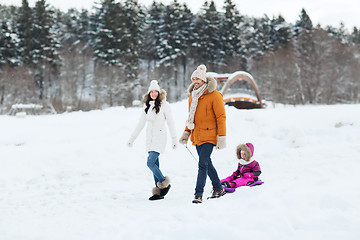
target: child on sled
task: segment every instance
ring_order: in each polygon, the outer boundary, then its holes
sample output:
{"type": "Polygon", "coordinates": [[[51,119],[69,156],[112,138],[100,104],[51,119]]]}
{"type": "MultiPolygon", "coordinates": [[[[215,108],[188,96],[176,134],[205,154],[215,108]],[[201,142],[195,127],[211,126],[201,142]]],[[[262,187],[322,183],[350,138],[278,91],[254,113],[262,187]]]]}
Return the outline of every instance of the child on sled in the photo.
{"type": "Polygon", "coordinates": [[[236,150],[236,154],[239,161],[238,167],[236,171],[231,175],[221,180],[221,184],[222,184],[224,188],[237,188],[241,186],[252,186],[264,183],[258,178],[261,173],[261,169],[258,162],[253,159],[252,158],[254,151],[254,146],[250,143],[245,144],[241,144],[237,146],[236,150]]]}

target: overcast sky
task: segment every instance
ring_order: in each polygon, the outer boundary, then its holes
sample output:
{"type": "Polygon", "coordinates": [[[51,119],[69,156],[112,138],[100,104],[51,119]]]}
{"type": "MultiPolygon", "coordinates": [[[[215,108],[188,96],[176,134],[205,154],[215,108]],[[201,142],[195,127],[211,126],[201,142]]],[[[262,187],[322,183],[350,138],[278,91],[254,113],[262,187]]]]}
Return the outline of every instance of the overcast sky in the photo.
{"type": "MultiPolygon", "coordinates": [[[[281,14],[287,22],[295,23],[298,18],[302,8],[306,8],[305,9],[312,20],[314,25],[321,24],[321,26],[331,25],[335,27],[339,27],[342,21],[348,29],[352,30],[354,26],[360,29],[360,0],[300,0],[296,1],[286,0],[233,0],[233,3],[236,3],[241,14],[256,17],[260,17],[266,14],[270,17],[281,14]]],[[[48,4],[61,9],[66,10],[70,8],[82,9],[81,8],[91,9],[95,2],[100,2],[100,0],[46,0],[48,4]]],[[[199,10],[205,1],[206,0],[177,0],[181,3],[186,2],[188,7],[195,13],[199,10]]],[[[0,0],[0,3],[6,5],[21,5],[22,0],[0,0]]],[[[154,0],[137,0],[141,4],[147,6],[151,5],[154,0]]],[[[218,10],[222,8],[224,0],[215,0],[215,3],[218,10]]],[[[164,4],[168,4],[174,0],[155,0],[158,2],[163,2],[164,4]]],[[[34,6],[35,0],[28,0],[30,6],[34,6]]]]}

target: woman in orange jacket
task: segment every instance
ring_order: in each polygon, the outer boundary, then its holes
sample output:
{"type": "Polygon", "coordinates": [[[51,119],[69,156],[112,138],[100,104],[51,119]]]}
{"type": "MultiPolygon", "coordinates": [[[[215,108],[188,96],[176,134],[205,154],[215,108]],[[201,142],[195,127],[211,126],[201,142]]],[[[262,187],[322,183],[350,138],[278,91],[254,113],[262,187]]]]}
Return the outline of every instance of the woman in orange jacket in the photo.
{"type": "Polygon", "coordinates": [[[215,79],[206,75],[206,65],[200,65],[192,74],[191,78],[192,82],[188,89],[189,93],[189,113],[184,133],[182,135],[179,142],[186,145],[189,138],[194,146],[195,144],[199,159],[197,181],[195,191],[195,197],[192,203],[201,203],[207,176],[209,176],[213,186],[213,192],[211,198],[217,198],[223,196],[225,192],[222,187],[216,170],[211,160],[211,155],[214,146],[218,149],[226,148],[226,117],[222,94],[217,91],[217,83],[215,79]]]}

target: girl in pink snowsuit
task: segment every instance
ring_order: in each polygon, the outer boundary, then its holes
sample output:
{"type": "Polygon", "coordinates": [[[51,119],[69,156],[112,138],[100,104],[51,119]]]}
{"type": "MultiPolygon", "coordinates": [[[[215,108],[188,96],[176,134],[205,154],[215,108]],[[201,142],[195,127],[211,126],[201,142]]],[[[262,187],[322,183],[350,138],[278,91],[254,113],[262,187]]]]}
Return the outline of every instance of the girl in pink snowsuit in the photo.
{"type": "Polygon", "coordinates": [[[252,143],[242,144],[237,146],[236,150],[236,154],[239,161],[238,167],[236,171],[231,175],[226,178],[221,180],[222,185],[228,188],[236,188],[242,186],[246,186],[258,181],[258,177],[261,173],[261,169],[258,162],[252,159],[251,158],[254,152],[254,147],[252,143]]]}

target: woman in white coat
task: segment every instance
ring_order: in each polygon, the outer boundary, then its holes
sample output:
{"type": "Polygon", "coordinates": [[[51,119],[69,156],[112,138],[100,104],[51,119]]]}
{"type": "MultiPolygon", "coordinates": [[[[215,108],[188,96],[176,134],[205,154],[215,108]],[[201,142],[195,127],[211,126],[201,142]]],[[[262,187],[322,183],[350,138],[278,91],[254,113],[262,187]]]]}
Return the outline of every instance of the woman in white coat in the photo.
{"type": "Polygon", "coordinates": [[[138,123],[128,142],[128,146],[132,147],[133,143],[145,125],[147,125],[146,132],[146,149],[148,153],[147,165],[153,174],[155,182],[155,187],[152,192],[154,194],[148,200],[154,200],[163,199],[168,192],[171,186],[169,177],[163,175],[159,167],[159,157],[160,153],[164,152],[166,144],[167,134],[165,123],[168,125],[172,141],[172,146],[175,150],[177,146],[177,139],[173,120],[171,112],[170,105],[166,100],[166,91],[160,88],[156,80],[152,80],[147,93],[143,96],[144,107],[138,123]]]}

